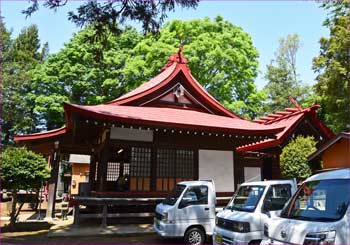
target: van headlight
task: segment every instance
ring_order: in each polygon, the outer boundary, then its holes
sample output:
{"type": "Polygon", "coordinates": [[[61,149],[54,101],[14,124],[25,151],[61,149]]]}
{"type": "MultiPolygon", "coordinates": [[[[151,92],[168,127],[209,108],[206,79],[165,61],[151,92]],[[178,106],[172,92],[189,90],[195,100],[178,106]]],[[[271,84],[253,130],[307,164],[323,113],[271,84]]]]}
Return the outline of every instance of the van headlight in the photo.
{"type": "Polygon", "coordinates": [[[319,245],[333,244],[335,243],[336,231],[331,231],[327,232],[311,233],[309,233],[307,234],[304,241],[304,244],[321,244],[319,245]]]}
{"type": "Polygon", "coordinates": [[[164,222],[168,222],[168,214],[169,213],[165,212],[164,211],[163,216],[162,218],[164,222]]]}
{"type": "Polygon", "coordinates": [[[250,224],[247,222],[234,222],[233,225],[232,230],[235,232],[246,233],[250,232],[250,224]]]}

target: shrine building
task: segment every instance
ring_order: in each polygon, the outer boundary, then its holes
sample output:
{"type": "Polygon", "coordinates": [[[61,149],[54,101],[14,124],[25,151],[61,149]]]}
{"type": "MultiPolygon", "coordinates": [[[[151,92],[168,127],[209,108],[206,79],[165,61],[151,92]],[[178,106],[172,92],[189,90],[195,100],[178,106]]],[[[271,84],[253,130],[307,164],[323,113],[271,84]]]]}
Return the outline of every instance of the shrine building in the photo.
{"type": "MultiPolygon", "coordinates": [[[[255,122],[241,118],[225,108],[199,84],[192,75],[186,58],[179,52],[169,56],[168,62],[157,76],[135,89],[112,101],[97,105],[88,105],[64,104],[65,118],[65,127],[45,132],[14,137],[18,145],[25,145],[29,149],[49,157],[52,173],[49,183],[49,206],[55,202],[59,162],[63,154],[79,154],[90,155],[89,182],[89,192],[91,196],[138,197],[155,197],[163,196],[174,187],[177,182],[185,180],[214,179],[218,195],[232,195],[238,185],[245,180],[244,176],[256,176],[256,167],[261,168],[260,179],[272,178],[275,164],[273,158],[261,158],[257,153],[260,146],[278,147],[280,140],[279,136],[289,130],[291,119],[298,115],[297,121],[310,124],[311,120],[298,110],[288,110],[255,122]],[[234,151],[237,147],[241,153],[234,151]]],[[[327,132],[318,129],[314,132],[310,127],[317,136],[328,140],[327,132]]],[[[268,149],[260,155],[271,153],[268,149]]],[[[308,108],[312,115],[315,108],[308,108]]],[[[47,215],[52,215],[49,207],[47,215]]]]}

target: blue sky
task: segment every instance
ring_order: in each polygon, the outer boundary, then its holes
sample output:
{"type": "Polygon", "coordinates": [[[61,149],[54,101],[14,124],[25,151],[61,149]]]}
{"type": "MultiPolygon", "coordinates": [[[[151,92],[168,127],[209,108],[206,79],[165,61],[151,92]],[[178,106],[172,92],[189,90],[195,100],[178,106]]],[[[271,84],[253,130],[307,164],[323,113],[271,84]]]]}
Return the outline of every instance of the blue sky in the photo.
{"type": "MultiPolygon", "coordinates": [[[[208,16],[213,19],[215,16],[220,15],[234,24],[240,26],[251,35],[254,44],[260,53],[259,64],[260,74],[256,80],[257,88],[262,88],[266,82],[263,78],[263,74],[266,70],[266,65],[269,64],[278,46],[278,42],[279,38],[292,34],[297,33],[302,41],[303,45],[299,51],[297,58],[297,67],[300,78],[304,83],[310,84],[314,84],[315,75],[311,68],[312,62],[312,58],[318,55],[319,49],[319,38],[323,36],[328,36],[328,30],[322,24],[326,17],[326,13],[316,2],[306,1],[229,1],[201,1],[197,9],[185,10],[179,8],[174,12],[169,14],[168,20],[176,19],[189,20],[195,18],[201,18],[208,16]]],[[[74,24],[68,21],[67,16],[68,12],[76,9],[83,1],[69,1],[67,5],[56,12],[42,7],[30,17],[26,19],[21,10],[25,9],[29,5],[28,1],[19,1],[1,0],[1,13],[8,28],[13,30],[13,36],[17,35],[22,28],[31,24],[37,24],[39,28],[39,34],[42,41],[49,43],[50,53],[56,53],[62,48],[64,43],[69,41],[73,33],[79,30],[74,24]]]]}

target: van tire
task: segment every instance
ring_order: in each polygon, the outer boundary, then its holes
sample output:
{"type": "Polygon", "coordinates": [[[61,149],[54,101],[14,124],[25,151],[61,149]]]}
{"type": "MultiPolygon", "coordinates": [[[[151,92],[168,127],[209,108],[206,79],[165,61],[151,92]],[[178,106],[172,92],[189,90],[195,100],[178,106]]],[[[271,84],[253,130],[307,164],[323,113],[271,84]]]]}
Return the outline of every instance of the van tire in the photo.
{"type": "Polygon", "coordinates": [[[187,230],[184,237],[184,240],[186,244],[194,244],[198,245],[200,244],[204,244],[206,240],[206,235],[203,230],[203,229],[196,227],[192,227],[187,230]]]}

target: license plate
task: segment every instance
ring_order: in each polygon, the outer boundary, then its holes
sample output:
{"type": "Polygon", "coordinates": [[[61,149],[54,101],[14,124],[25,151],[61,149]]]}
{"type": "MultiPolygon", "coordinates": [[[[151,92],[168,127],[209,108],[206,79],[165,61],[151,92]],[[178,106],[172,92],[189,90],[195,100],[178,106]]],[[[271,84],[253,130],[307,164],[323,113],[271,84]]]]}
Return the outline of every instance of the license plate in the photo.
{"type": "Polygon", "coordinates": [[[222,244],[222,237],[220,235],[216,235],[215,238],[215,243],[218,244],[222,244]]]}

